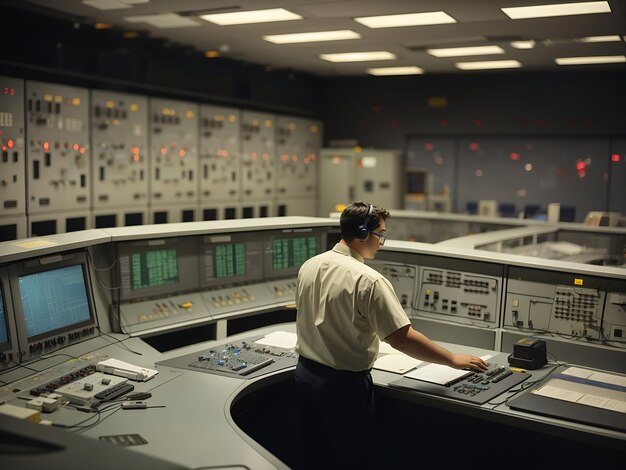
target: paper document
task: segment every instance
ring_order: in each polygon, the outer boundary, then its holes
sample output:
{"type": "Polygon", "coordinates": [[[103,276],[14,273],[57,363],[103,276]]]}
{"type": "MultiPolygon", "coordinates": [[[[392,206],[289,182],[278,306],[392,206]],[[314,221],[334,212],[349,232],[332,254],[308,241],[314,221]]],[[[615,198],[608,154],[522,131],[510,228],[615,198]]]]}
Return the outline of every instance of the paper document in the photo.
{"type": "Polygon", "coordinates": [[[452,368],[448,366],[437,364],[427,364],[412,371],[404,375],[404,377],[447,386],[464,378],[472,374],[472,371],[460,370],[452,368]]]}
{"type": "Polygon", "coordinates": [[[379,357],[372,368],[395,373],[403,374],[420,365],[423,361],[415,359],[403,354],[390,354],[379,357]]]}
{"type": "Polygon", "coordinates": [[[296,347],[297,337],[296,333],[292,333],[283,331],[276,331],[268,334],[264,337],[254,342],[258,344],[277,347],[292,350],[296,347]]]}
{"type": "Polygon", "coordinates": [[[622,392],[589,385],[571,382],[555,378],[550,380],[538,389],[532,391],[533,394],[560,400],[622,413],[626,413],[626,392],[622,392]]]}

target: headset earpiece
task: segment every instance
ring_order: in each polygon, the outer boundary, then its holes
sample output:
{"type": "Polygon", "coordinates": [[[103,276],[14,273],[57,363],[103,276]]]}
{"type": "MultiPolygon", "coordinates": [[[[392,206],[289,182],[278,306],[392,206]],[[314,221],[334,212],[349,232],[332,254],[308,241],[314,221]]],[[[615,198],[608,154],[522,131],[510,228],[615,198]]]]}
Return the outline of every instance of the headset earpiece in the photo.
{"type": "Polygon", "coordinates": [[[373,212],[373,207],[370,203],[368,210],[368,212],[364,221],[357,229],[355,235],[358,240],[364,241],[368,239],[370,232],[369,226],[368,226],[371,221],[371,217],[373,212]]]}

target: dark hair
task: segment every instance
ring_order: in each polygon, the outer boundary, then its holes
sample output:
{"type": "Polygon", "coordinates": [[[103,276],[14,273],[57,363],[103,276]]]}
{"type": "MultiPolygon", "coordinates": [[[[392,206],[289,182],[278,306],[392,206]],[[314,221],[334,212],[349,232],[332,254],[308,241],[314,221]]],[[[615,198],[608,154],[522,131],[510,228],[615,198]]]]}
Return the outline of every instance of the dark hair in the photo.
{"type": "MultiPolygon", "coordinates": [[[[367,216],[370,204],[362,201],[357,201],[347,206],[342,212],[340,217],[341,237],[346,241],[350,241],[355,240],[358,227],[364,223],[367,216]]],[[[390,215],[387,209],[381,207],[373,206],[373,210],[367,225],[368,230],[374,230],[380,224],[381,220],[386,220],[390,215]]]]}

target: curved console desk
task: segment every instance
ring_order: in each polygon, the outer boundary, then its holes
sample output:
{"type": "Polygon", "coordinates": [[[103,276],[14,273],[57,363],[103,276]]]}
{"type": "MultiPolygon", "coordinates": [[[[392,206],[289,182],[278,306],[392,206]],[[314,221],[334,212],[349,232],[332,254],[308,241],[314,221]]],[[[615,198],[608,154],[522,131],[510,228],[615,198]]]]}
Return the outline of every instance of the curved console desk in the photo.
{"type": "MultiPolygon", "coordinates": [[[[264,368],[245,377],[208,373],[190,364],[219,346],[249,343],[273,331],[295,332],[293,301],[288,285],[294,280],[292,268],[271,255],[310,245],[323,251],[337,239],[337,220],[287,217],[273,219],[180,224],[91,231],[0,244],[0,274],[9,329],[0,370],[0,401],[25,409],[31,390],[110,357],[141,367],[158,370],[158,374],[146,382],[134,382],[134,392],[151,392],[146,409],[101,408],[101,413],[88,413],[65,406],[40,417],[57,425],[80,426],[64,429],[20,422],[0,414],[1,461],[14,469],[44,464],[51,469],[77,462],[99,468],[100,463],[130,455],[147,460],[126,460],[135,468],[177,468],[285,469],[295,462],[292,382],[295,359],[280,370],[264,368]],[[95,323],[41,340],[24,332],[23,301],[12,297],[22,286],[14,281],[52,267],[63,269],[75,263],[86,266],[85,277],[95,323]],[[118,292],[123,274],[123,256],[129,256],[145,269],[151,246],[167,261],[172,249],[188,259],[190,245],[198,262],[198,288],[136,297],[118,292]],[[213,284],[206,267],[211,252],[213,244],[243,243],[265,267],[288,270],[277,276],[268,268],[239,283],[213,284]],[[102,437],[137,434],[147,442],[124,449],[98,440],[102,437]],[[120,313],[127,319],[147,315],[141,321],[116,323],[120,313]],[[302,238],[318,232],[321,238],[304,243],[302,238]],[[262,255],[255,250],[254,240],[262,240],[262,255]],[[133,310],[148,301],[150,312],[133,310]],[[182,306],[194,295],[193,306],[182,306]],[[265,292],[263,299],[252,292],[265,292]]],[[[549,352],[560,361],[625,374],[624,349],[616,336],[609,341],[591,334],[601,325],[605,334],[615,335],[621,328],[626,281],[622,270],[410,242],[390,241],[371,266],[388,276],[415,327],[453,351],[492,355],[491,362],[504,365],[516,339],[536,335],[546,340],[549,352]],[[585,307],[599,323],[576,338],[564,335],[559,301],[565,293],[590,295],[585,307]],[[540,315],[556,315],[560,317],[540,330],[540,315]],[[513,315],[514,305],[531,308],[513,315]]],[[[376,387],[380,447],[372,450],[373,461],[381,462],[380,468],[415,468],[425,464],[447,467],[470,464],[487,468],[524,464],[623,468],[626,432],[510,408],[516,387],[486,403],[474,404],[447,396],[393,386],[402,376],[376,369],[372,373],[376,387]]],[[[138,289],[168,288],[181,273],[164,283],[144,285],[143,281],[128,281],[138,289]]],[[[527,383],[538,380],[553,370],[550,366],[528,373],[527,383]]],[[[576,328],[581,327],[574,319],[569,321],[576,328]]]]}

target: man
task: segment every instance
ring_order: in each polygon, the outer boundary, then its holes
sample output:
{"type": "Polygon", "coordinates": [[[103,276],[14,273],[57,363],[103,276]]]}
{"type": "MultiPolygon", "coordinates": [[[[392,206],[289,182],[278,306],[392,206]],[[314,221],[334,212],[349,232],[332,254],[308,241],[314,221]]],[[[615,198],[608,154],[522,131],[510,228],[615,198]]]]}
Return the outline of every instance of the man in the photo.
{"type": "Polygon", "coordinates": [[[370,372],[379,350],[379,338],[408,355],[428,362],[444,364],[458,369],[469,368],[479,371],[487,370],[487,363],[476,356],[452,353],[413,329],[389,281],[379,273],[365,264],[363,259],[373,259],[386,239],[385,221],[390,215],[386,209],[361,202],[356,202],[345,208],[340,217],[341,239],[333,249],[310,259],[300,267],[296,288],[298,352],[299,359],[296,371],[296,389],[298,432],[298,468],[360,468],[373,468],[374,416],[373,384],[370,372]]]}

